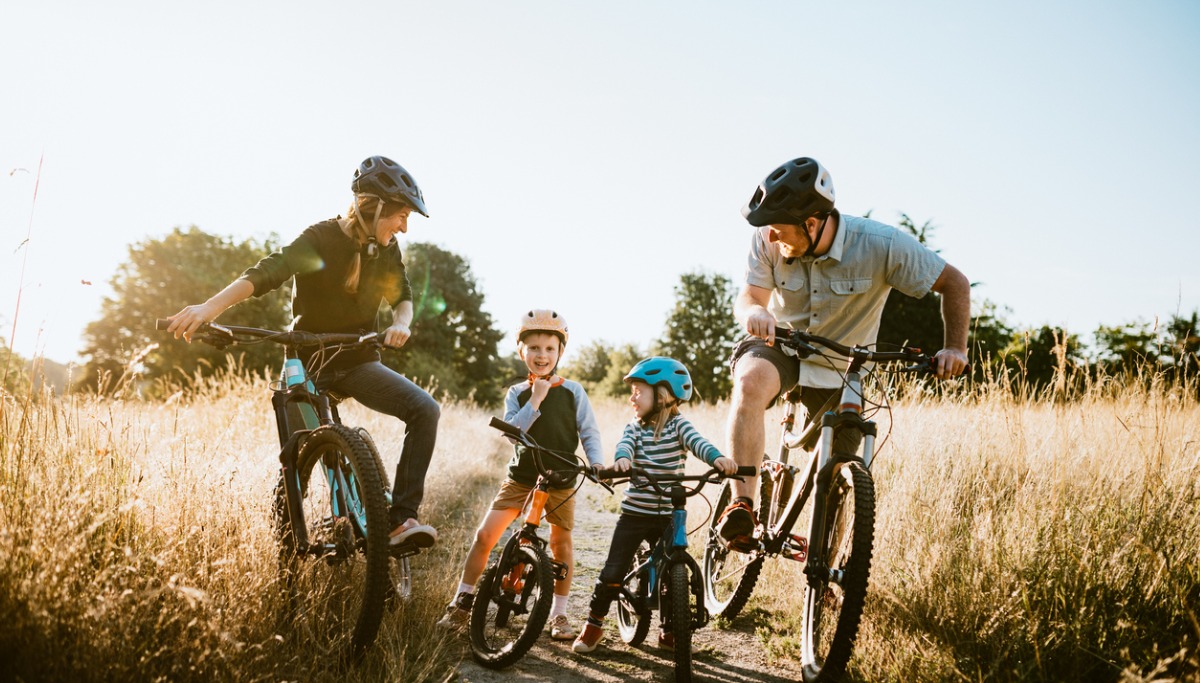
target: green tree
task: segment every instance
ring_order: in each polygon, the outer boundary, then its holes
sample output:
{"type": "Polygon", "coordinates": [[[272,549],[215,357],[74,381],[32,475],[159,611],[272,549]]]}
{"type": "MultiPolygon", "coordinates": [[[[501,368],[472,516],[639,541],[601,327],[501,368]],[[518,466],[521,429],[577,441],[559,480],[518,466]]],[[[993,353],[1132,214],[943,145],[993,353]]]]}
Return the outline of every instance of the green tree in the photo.
{"type": "Polygon", "coordinates": [[[632,369],[635,364],[645,356],[637,346],[628,343],[612,349],[610,356],[610,364],[606,376],[597,387],[596,393],[601,396],[625,397],[629,392],[622,378],[632,369]]]}
{"type": "Polygon", "coordinates": [[[1195,378],[1200,370],[1200,312],[1194,310],[1189,317],[1173,316],[1166,326],[1167,336],[1167,348],[1170,360],[1170,369],[1176,378],[1190,377],[1195,378]]]}
{"type": "Polygon", "coordinates": [[[683,274],[675,290],[675,304],[668,316],[664,332],[653,349],[655,354],[675,358],[687,366],[692,377],[695,390],[700,399],[713,402],[726,398],[731,394],[732,384],[727,362],[739,335],[739,329],[733,315],[734,285],[728,277],[718,274],[694,272],[683,274]]]}
{"type": "MultiPolygon", "coordinates": [[[[384,353],[385,363],[441,395],[456,399],[469,399],[485,405],[495,404],[501,399],[509,368],[501,362],[498,353],[498,343],[505,335],[495,328],[493,318],[482,309],[484,298],[464,257],[429,243],[414,242],[409,244],[404,253],[404,260],[414,299],[414,321],[410,341],[396,353],[384,353]]],[[[390,325],[391,311],[384,306],[381,310],[381,326],[390,325]]]]}
{"type": "Polygon", "coordinates": [[[26,369],[30,365],[28,361],[12,350],[7,341],[4,337],[0,337],[0,364],[4,365],[0,369],[0,411],[3,411],[4,399],[7,396],[24,397],[30,390],[30,376],[26,369]]]}
{"type": "Polygon", "coordinates": [[[1078,376],[1077,370],[1088,368],[1078,336],[1056,327],[1044,326],[1036,330],[1027,330],[1015,334],[1004,354],[1006,366],[1022,379],[1017,386],[1025,386],[1035,391],[1054,386],[1061,396],[1074,388],[1067,385],[1068,381],[1078,376]]]}
{"type": "MultiPolygon", "coordinates": [[[[268,344],[222,351],[203,344],[188,344],[170,339],[165,333],[154,330],[155,319],[173,315],[185,306],[205,301],[274,248],[275,239],[235,241],[231,238],[212,235],[194,227],[173,229],[166,237],[150,239],[129,247],[129,259],[120,266],[110,282],[114,294],[102,301],[100,318],[85,327],[83,354],[87,359],[80,385],[93,389],[102,388],[102,379],[107,377],[110,384],[135,370],[146,380],[177,372],[189,377],[196,373],[207,374],[234,361],[246,370],[256,372],[280,364],[280,349],[268,344]]],[[[286,286],[264,296],[251,299],[224,312],[216,322],[277,329],[287,326],[289,319],[290,286],[286,286]]]]}
{"type": "Polygon", "coordinates": [[[613,347],[602,340],[595,340],[574,351],[568,351],[567,361],[563,363],[563,373],[581,384],[589,393],[598,392],[600,386],[608,375],[612,362],[613,347]]]}
{"type": "Polygon", "coordinates": [[[1005,355],[1013,341],[1015,331],[1006,321],[997,304],[985,299],[975,307],[977,312],[972,316],[970,335],[969,354],[972,376],[977,379],[981,379],[1003,368],[1005,355]]]}
{"type": "Polygon", "coordinates": [[[1152,325],[1142,320],[1114,326],[1100,326],[1095,333],[1097,348],[1097,360],[1099,368],[1111,374],[1132,373],[1145,365],[1157,363],[1159,356],[1159,335],[1152,325]]]}

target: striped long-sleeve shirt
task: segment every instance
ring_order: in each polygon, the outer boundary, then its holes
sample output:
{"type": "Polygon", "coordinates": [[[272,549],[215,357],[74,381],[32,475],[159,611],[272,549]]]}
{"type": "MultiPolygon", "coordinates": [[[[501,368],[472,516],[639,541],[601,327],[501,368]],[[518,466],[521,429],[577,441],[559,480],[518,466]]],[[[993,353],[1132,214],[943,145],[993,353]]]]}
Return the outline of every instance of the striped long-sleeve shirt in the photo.
{"type": "MultiPolygon", "coordinates": [[[[722,456],[718,449],[703,437],[688,420],[677,414],[665,424],[659,436],[655,439],[653,426],[644,426],[638,421],[628,423],[616,448],[614,462],[622,458],[631,459],[634,466],[659,474],[683,474],[685,466],[685,450],[711,465],[722,456]]],[[[651,486],[644,484],[638,485],[637,479],[626,489],[621,512],[642,515],[669,515],[672,509],[670,498],[659,495],[651,486]]]]}

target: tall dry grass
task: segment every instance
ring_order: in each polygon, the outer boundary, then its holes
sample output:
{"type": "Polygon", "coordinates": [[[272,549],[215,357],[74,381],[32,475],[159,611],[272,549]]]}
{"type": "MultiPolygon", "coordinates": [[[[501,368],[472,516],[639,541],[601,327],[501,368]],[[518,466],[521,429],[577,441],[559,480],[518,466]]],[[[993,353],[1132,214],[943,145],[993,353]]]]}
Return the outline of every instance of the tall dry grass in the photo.
{"type": "MultiPolygon", "coordinates": [[[[438,548],[414,558],[414,600],[387,614],[376,645],[358,667],[342,668],[328,644],[307,642],[287,629],[269,506],[278,468],[278,447],[265,381],[225,377],[156,404],[79,396],[6,404],[0,417],[0,680],[444,680],[464,653],[461,643],[432,628],[454,587],[468,539],[500,476],[506,456],[479,408],[445,406],[423,514],[442,534],[438,548]]],[[[346,423],[368,427],[380,445],[389,468],[394,466],[404,433],[400,422],[348,404],[342,412],[346,423]]]]}
{"type": "MultiPolygon", "coordinates": [[[[883,425],[895,427],[872,468],[877,492],[876,542],[868,600],[850,672],[851,679],[910,681],[1011,681],[1200,680],[1200,411],[1194,387],[1168,387],[1154,381],[1127,385],[1093,381],[1079,401],[1065,402],[1052,391],[1017,399],[1003,386],[936,399],[911,389],[883,425]]],[[[782,560],[769,563],[744,619],[757,626],[760,641],[772,656],[798,658],[803,566],[782,560]]],[[[700,425],[701,432],[725,435],[719,418],[700,425]]],[[[768,435],[777,434],[779,409],[767,415],[768,435]]],[[[767,437],[773,453],[778,440],[767,437]]]]}
{"type": "MultiPolygon", "coordinates": [[[[289,633],[282,620],[269,508],[277,449],[264,381],[223,378],[157,404],[76,396],[4,406],[0,424],[0,680],[446,680],[463,654],[462,644],[431,627],[452,591],[471,532],[502,474],[507,452],[486,424],[486,411],[466,406],[445,406],[424,514],[443,534],[436,550],[416,558],[415,600],[387,616],[376,646],[355,669],[338,669],[325,646],[289,633]]],[[[1194,395],[1150,382],[1131,388],[1097,382],[1076,403],[1030,394],[1014,400],[1003,388],[939,399],[913,390],[894,408],[890,438],[873,467],[878,493],[877,539],[868,603],[850,674],[859,680],[1164,680],[1196,677],[1200,623],[1200,409],[1194,395]]],[[[761,646],[772,657],[796,657],[801,579],[796,565],[777,560],[768,567],[741,623],[755,625],[761,646]]],[[[348,404],[343,418],[372,431],[392,467],[404,431],[400,423],[348,404]]],[[[726,405],[697,406],[684,411],[701,432],[724,450],[726,405]]],[[[594,402],[609,451],[630,413],[622,401],[594,402]]],[[[779,409],[764,419],[773,451],[779,409]]],[[[697,527],[709,510],[696,500],[691,521],[697,527]]]]}

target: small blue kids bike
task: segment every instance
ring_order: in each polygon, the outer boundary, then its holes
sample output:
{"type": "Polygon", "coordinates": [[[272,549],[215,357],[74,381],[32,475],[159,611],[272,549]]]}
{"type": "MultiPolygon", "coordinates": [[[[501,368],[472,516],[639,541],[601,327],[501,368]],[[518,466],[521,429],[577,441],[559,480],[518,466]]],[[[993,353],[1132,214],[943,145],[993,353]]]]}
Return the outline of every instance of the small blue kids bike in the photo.
{"type": "Polygon", "coordinates": [[[663,631],[673,636],[675,682],[692,681],[691,643],[693,631],[707,625],[710,615],[705,605],[701,568],[688,552],[686,499],[703,491],[704,485],[742,476],[753,476],[757,470],[751,467],[739,467],[736,475],[725,475],[714,469],[699,475],[656,474],[637,467],[618,475],[609,470],[602,472],[601,477],[618,476],[630,480],[639,479],[647,481],[656,492],[671,499],[672,505],[671,521],[661,538],[651,547],[644,541],[636,553],[631,570],[627,573],[616,602],[619,630],[623,641],[633,647],[643,642],[649,630],[652,611],[659,611],[663,631]]]}

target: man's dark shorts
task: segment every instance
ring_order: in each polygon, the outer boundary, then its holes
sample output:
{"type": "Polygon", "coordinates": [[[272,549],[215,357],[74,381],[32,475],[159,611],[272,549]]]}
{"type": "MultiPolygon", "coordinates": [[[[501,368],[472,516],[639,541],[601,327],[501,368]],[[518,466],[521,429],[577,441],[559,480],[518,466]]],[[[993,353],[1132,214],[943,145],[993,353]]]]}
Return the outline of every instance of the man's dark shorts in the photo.
{"type": "MultiPolygon", "coordinates": [[[[735,372],[736,365],[739,359],[746,356],[758,357],[771,362],[779,374],[781,389],[776,401],[797,384],[799,376],[799,358],[785,354],[778,346],[768,346],[765,340],[755,337],[747,337],[738,343],[731,354],[730,365],[731,373],[735,372]]],[[[827,388],[802,387],[800,401],[807,411],[806,424],[817,416],[834,407],[837,398],[840,394],[840,390],[827,388]]],[[[861,439],[861,434],[853,430],[839,430],[835,445],[834,452],[856,453],[861,439]]],[[[806,443],[804,448],[812,448],[813,443],[806,443]]]]}
{"type": "Polygon", "coordinates": [[[730,364],[731,374],[736,374],[736,365],[740,358],[747,355],[764,359],[770,362],[776,369],[779,375],[781,391],[780,395],[796,385],[799,375],[799,358],[785,354],[778,346],[768,346],[765,340],[757,337],[749,336],[738,342],[731,355],[730,364]]]}

